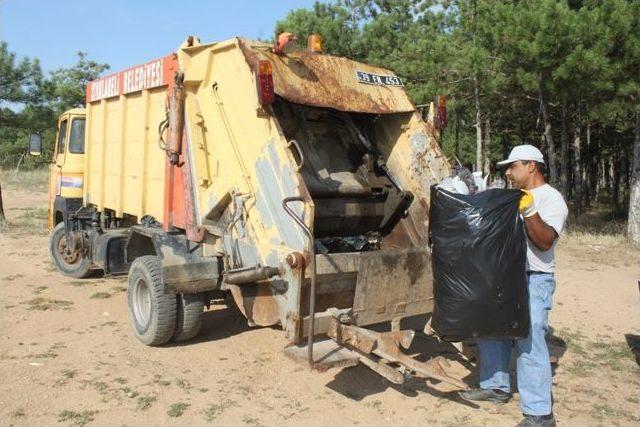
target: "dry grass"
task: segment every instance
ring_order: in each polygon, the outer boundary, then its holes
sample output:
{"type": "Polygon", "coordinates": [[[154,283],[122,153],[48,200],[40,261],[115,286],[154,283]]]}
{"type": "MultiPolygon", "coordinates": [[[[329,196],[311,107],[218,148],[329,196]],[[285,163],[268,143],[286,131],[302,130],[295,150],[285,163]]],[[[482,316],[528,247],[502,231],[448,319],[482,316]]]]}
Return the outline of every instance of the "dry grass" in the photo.
{"type": "Polygon", "coordinates": [[[47,208],[20,208],[18,214],[11,220],[9,222],[8,226],[11,231],[29,231],[35,234],[47,233],[47,208]]]}
{"type": "Polygon", "coordinates": [[[0,170],[0,180],[3,190],[20,190],[30,192],[37,192],[41,191],[46,192],[48,187],[49,173],[48,168],[43,168],[26,171],[21,171],[16,174],[14,170],[0,170]]]}
{"type": "Polygon", "coordinates": [[[626,236],[627,226],[626,220],[611,210],[611,206],[603,205],[596,205],[578,217],[572,217],[568,219],[566,232],[558,243],[584,258],[596,258],[600,263],[630,265],[637,262],[640,257],[640,250],[633,248],[629,243],[626,236]]]}

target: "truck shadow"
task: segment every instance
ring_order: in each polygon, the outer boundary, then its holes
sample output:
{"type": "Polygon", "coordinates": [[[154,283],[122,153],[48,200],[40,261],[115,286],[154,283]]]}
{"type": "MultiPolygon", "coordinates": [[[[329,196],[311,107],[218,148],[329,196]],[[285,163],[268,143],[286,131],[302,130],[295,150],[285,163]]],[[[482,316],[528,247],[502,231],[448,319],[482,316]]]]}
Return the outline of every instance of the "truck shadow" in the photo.
{"type": "Polygon", "coordinates": [[[384,392],[390,388],[408,397],[418,398],[422,392],[438,399],[445,399],[475,409],[480,407],[476,404],[465,400],[460,397],[458,391],[443,391],[431,386],[431,384],[436,384],[439,382],[420,378],[412,378],[401,385],[393,384],[362,364],[353,367],[343,369],[337,372],[333,380],[326,384],[326,387],[354,401],[360,401],[367,397],[384,392]]]}
{"type": "MultiPolygon", "coordinates": [[[[327,383],[327,387],[355,401],[359,401],[368,396],[383,392],[389,388],[393,389],[408,397],[419,397],[420,393],[428,394],[439,399],[444,399],[464,405],[471,408],[480,408],[477,404],[462,399],[456,390],[442,392],[439,381],[415,377],[400,385],[393,384],[365,366],[361,364],[351,368],[347,368],[339,371],[331,382],[327,383]]],[[[450,365],[453,376],[457,374],[465,382],[469,384],[475,378],[475,367],[453,344],[441,341],[436,336],[430,336],[418,331],[409,349],[405,350],[406,354],[413,355],[416,360],[424,362],[435,356],[442,356],[450,365]]],[[[402,329],[423,330],[426,319],[423,315],[422,318],[411,318],[403,319],[402,329]]],[[[381,332],[389,330],[388,325],[371,325],[371,329],[381,332]]]]}
{"type": "MultiPolygon", "coordinates": [[[[435,397],[449,400],[473,408],[479,408],[476,404],[461,399],[456,391],[442,391],[430,385],[438,385],[438,381],[419,378],[410,379],[403,385],[393,384],[362,364],[350,368],[337,368],[335,376],[326,386],[330,389],[352,400],[359,401],[369,396],[381,393],[390,388],[409,397],[419,397],[420,393],[425,393],[435,397]]],[[[245,318],[234,306],[209,310],[204,313],[201,332],[195,339],[182,343],[170,343],[167,347],[177,347],[225,339],[248,331],[255,328],[249,327],[245,318]]],[[[405,350],[408,355],[415,355],[416,360],[425,361],[435,356],[443,356],[451,365],[457,367],[456,372],[464,372],[463,381],[470,381],[473,374],[474,366],[460,354],[457,348],[452,344],[438,341],[436,337],[428,336],[418,332],[409,349],[405,350]]],[[[370,328],[381,331],[388,330],[388,325],[375,325],[370,328]]],[[[402,326],[420,330],[420,325],[413,322],[402,326]]]]}
{"type": "Polygon", "coordinates": [[[241,334],[252,329],[248,326],[246,318],[234,307],[217,307],[214,309],[203,312],[203,320],[202,327],[199,334],[195,338],[185,342],[171,342],[166,345],[168,347],[177,347],[194,345],[205,342],[215,341],[228,338],[232,336],[241,334]]]}

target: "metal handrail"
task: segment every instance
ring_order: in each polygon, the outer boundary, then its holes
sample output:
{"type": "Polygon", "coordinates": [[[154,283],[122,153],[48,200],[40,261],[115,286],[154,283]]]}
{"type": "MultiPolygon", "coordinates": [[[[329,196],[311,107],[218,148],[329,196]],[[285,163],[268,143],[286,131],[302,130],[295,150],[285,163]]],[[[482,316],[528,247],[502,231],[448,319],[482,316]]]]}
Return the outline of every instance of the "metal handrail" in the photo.
{"type": "Polygon", "coordinates": [[[314,342],[315,320],[315,308],[316,286],[316,270],[315,253],[313,233],[300,217],[288,206],[288,203],[295,201],[302,202],[304,203],[304,199],[300,197],[288,197],[283,199],[282,204],[283,208],[287,213],[303,230],[309,239],[310,269],[311,267],[311,284],[309,300],[309,319],[308,344],[308,361],[311,368],[314,368],[313,348],[314,342]]]}

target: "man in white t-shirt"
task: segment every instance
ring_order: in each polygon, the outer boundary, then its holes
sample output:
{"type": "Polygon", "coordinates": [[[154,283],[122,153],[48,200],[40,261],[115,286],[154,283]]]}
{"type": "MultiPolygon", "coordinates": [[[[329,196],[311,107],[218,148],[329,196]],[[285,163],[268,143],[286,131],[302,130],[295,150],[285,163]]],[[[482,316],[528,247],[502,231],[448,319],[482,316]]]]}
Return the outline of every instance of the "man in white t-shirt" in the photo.
{"type": "MultiPolygon", "coordinates": [[[[531,325],[529,337],[515,341],[517,356],[517,376],[523,419],[519,426],[556,426],[552,410],[552,376],[548,350],[545,339],[548,329],[548,313],[552,307],[552,296],[555,290],[554,267],[554,248],[562,231],[569,211],[561,193],[546,183],[543,175],[544,163],[543,155],[535,146],[521,145],[513,148],[507,160],[497,163],[506,169],[506,175],[515,185],[526,193],[520,201],[520,210],[524,218],[527,242],[527,276],[531,325]]],[[[509,378],[509,361],[513,345],[511,340],[478,340],[480,366],[480,387],[461,394],[464,399],[505,403],[511,398],[509,378]]]]}

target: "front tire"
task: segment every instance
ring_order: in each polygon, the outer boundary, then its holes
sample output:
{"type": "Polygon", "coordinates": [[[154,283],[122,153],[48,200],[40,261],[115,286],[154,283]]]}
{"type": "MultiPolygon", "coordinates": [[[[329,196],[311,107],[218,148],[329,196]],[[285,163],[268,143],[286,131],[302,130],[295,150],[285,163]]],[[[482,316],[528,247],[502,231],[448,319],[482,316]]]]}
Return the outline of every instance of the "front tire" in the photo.
{"type": "Polygon", "coordinates": [[[170,340],[174,334],[176,323],[176,296],[171,293],[166,293],[162,277],[162,271],[159,259],[155,256],[141,256],[132,263],[129,273],[128,282],[128,302],[130,322],[135,336],[146,345],[154,346],[164,344],[170,340]]]}
{"type": "Polygon", "coordinates": [[[63,221],[55,226],[51,233],[49,245],[50,253],[53,261],[57,268],[64,274],[71,277],[80,279],[88,277],[92,274],[91,265],[91,260],[85,256],[78,250],[73,251],[67,250],[67,243],[65,235],[65,227],[63,221]]]}

